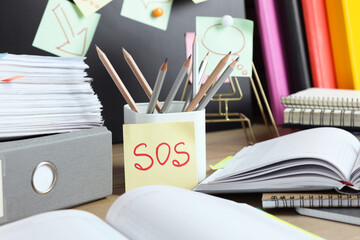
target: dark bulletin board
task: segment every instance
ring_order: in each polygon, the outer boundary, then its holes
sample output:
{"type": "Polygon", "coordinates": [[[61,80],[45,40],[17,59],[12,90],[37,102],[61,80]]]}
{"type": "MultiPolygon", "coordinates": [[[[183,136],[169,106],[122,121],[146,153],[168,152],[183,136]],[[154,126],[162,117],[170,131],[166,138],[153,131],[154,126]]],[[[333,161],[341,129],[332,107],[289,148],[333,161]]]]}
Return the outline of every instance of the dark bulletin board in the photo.
{"type": "MultiPolygon", "coordinates": [[[[120,12],[122,5],[122,0],[115,0],[99,10],[101,17],[91,45],[87,54],[86,62],[89,66],[88,75],[94,79],[93,87],[103,105],[103,116],[105,120],[105,124],[113,134],[113,142],[122,141],[123,106],[126,103],[98,58],[94,45],[97,44],[106,54],[136,102],[148,102],[146,95],[124,59],[121,50],[123,46],[133,57],[151,86],[153,88],[159,67],[167,56],[169,62],[167,75],[159,99],[164,101],[171,86],[171,80],[176,78],[179,69],[185,59],[185,49],[184,36],[185,32],[195,31],[195,16],[211,16],[220,17],[224,15],[230,15],[234,17],[245,18],[245,5],[244,0],[212,0],[196,5],[190,0],[174,0],[167,31],[163,31],[120,16],[120,12]]],[[[7,52],[17,54],[51,55],[51,54],[31,46],[45,8],[47,4],[47,0],[0,0],[0,52],[7,52]]],[[[251,102],[250,85],[247,78],[241,78],[240,83],[244,96],[243,101],[230,103],[230,112],[241,112],[251,118],[251,102]]],[[[207,125],[207,130],[222,129],[226,124],[212,123],[207,125]]],[[[210,103],[206,112],[218,112],[217,104],[210,103]]],[[[223,92],[229,92],[228,84],[219,90],[223,92]]],[[[180,98],[183,87],[182,85],[176,99],[180,98]]],[[[231,123],[231,127],[241,127],[235,123],[231,123]]]]}

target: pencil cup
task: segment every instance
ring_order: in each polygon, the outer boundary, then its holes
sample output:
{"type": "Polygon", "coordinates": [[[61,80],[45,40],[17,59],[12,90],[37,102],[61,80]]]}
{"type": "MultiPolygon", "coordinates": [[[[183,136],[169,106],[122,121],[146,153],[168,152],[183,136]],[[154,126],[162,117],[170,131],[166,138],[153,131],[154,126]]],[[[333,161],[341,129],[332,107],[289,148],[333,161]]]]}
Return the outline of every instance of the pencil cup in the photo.
{"type": "MultiPolygon", "coordinates": [[[[146,114],[148,103],[136,103],[140,113],[135,112],[127,105],[124,106],[124,147],[125,172],[125,177],[126,190],[142,185],[150,185],[150,183],[146,184],[137,183],[129,187],[126,181],[138,173],[134,172],[130,173],[126,168],[131,168],[140,172],[138,178],[142,178],[150,167],[156,176],[155,170],[158,166],[159,172],[167,168],[165,175],[172,171],[177,171],[169,175],[170,181],[164,184],[177,186],[176,181],[183,183],[191,176],[194,176],[192,182],[185,186],[180,183],[180,187],[191,188],[206,178],[206,151],[205,118],[205,110],[188,112],[182,112],[184,102],[180,101],[174,101],[171,105],[169,111],[165,113],[146,114]],[[179,172],[184,165],[190,166],[190,162],[192,162],[191,169],[187,172],[179,172]],[[174,179],[179,177],[184,179],[178,179],[174,179]]],[[[163,181],[156,182],[149,176],[149,181],[151,184],[163,184],[163,181]]]]}

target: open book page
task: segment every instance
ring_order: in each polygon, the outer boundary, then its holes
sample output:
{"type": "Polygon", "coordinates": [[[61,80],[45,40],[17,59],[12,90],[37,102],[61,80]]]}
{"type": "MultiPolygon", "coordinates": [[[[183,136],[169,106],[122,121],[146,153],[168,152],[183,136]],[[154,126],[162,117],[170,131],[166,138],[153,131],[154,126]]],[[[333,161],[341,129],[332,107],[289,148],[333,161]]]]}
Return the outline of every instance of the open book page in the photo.
{"type": "Polygon", "coordinates": [[[21,220],[1,226],[0,229],[0,235],[2,240],[36,239],[37,240],[78,240],[82,239],[91,240],[116,240],[127,239],[126,237],[99,218],[92,214],[84,211],[76,210],[63,210],[61,211],[57,211],[49,212],[37,215],[21,220]]]}
{"type": "MultiPolygon", "coordinates": [[[[349,181],[351,172],[355,163],[358,154],[360,150],[360,144],[356,137],[343,129],[323,127],[306,130],[301,131],[265,141],[246,148],[237,153],[234,160],[215,178],[220,181],[228,179],[232,176],[241,174],[270,166],[274,164],[275,168],[280,163],[285,169],[288,163],[291,167],[291,160],[298,159],[310,160],[318,166],[322,167],[326,170],[332,166],[335,173],[339,175],[337,180],[342,180],[349,181]]],[[[299,167],[300,173],[306,173],[303,168],[299,167]]],[[[325,171],[321,174],[327,174],[325,171]]]]}
{"type": "Polygon", "coordinates": [[[351,178],[350,182],[357,188],[360,189],[360,153],[359,153],[356,160],[355,164],[352,171],[351,178]]]}
{"type": "Polygon", "coordinates": [[[235,239],[311,239],[315,236],[302,231],[300,231],[270,217],[265,213],[246,204],[240,204],[235,202],[204,194],[178,188],[167,186],[147,186],[138,188],[126,193],[119,197],[109,210],[106,218],[107,222],[131,239],[235,239]]]}

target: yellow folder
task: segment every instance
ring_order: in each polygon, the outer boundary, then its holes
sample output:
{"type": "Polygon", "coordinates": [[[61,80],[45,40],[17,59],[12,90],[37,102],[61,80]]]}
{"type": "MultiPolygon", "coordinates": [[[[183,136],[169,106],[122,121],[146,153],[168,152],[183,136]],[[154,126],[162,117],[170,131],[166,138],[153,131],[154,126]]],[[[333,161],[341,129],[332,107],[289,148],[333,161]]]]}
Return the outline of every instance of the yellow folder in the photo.
{"type": "Polygon", "coordinates": [[[326,4],[332,49],[333,53],[337,85],[339,89],[353,89],[360,90],[360,15],[360,0],[326,0],[326,4]]]}

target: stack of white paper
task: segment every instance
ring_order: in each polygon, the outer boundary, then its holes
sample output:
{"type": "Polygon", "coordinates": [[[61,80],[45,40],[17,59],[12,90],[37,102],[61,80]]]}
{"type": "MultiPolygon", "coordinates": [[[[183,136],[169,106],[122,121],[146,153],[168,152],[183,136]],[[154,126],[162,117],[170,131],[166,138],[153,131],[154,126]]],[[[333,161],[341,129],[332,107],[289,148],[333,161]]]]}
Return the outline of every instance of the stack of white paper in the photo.
{"type": "Polygon", "coordinates": [[[0,55],[0,140],[4,140],[35,135],[65,132],[104,125],[101,115],[102,106],[92,88],[91,83],[92,79],[88,77],[85,70],[89,66],[84,63],[84,58],[59,57],[6,54],[0,55]]]}

